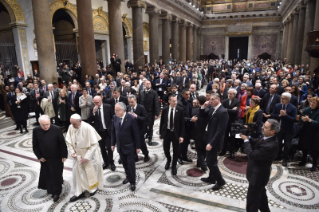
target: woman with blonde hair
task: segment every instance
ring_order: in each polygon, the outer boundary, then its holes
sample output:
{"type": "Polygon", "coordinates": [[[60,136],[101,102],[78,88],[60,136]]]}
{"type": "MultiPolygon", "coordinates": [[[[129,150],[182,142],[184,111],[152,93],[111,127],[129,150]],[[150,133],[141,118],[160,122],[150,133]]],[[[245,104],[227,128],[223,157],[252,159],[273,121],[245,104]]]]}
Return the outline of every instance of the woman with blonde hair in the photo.
{"type": "Polygon", "coordinates": [[[262,126],[263,112],[260,108],[260,103],[261,99],[258,97],[252,97],[250,100],[250,107],[247,111],[245,119],[245,123],[248,124],[255,123],[256,125],[256,133],[252,134],[251,137],[254,138],[258,138],[262,136],[262,126]]]}

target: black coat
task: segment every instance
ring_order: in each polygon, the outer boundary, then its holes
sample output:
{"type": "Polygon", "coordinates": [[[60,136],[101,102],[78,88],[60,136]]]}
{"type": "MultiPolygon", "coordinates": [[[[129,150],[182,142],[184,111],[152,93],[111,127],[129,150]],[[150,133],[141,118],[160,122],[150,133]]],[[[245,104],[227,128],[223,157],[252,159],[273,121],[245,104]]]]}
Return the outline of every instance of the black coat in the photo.
{"type": "Polygon", "coordinates": [[[160,112],[159,103],[157,92],[151,89],[150,89],[149,93],[146,93],[146,91],[139,92],[138,99],[138,103],[144,106],[148,115],[148,118],[151,118],[151,116],[159,116],[160,112]]]}
{"type": "MultiPolygon", "coordinates": [[[[260,107],[263,111],[265,114],[266,112],[266,110],[268,103],[270,95],[270,93],[267,93],[263,96],[262,101],[260,107]]],[[[275,93],[272,101],[270,105],[270,112],[271,114],[274,108],[277,103],[280,103],[281,99],[281,97],[277,94],[275,93]]]]}
{"type": "MultiPolygon", "coordinates": [[[[136,120],[137,120],[138,125],[140,133],[141,132],[143,132],[147,129],[145,128],[146,126],[145,124],[147,120],[147,114],[144,106],[139,104],[136,104],[136,110],[135,108],[134,112],[137,116],[136,120]]],[[[127,112],[131,112],[132,109],[130,105],[128,105],[127,108],[127,112]]]]}
{"type": "Polygon", "coordinates": [[[42,97],[43,99],[43,94],[44,94],[43,90],[39,89],[39,92],[40,96],[37,100],[36,96],[36,92],[35,90],[31,90],[30,99],[30,103],[31,101],[30,107],[31,105],[33,109],[36,105],[37,107],[37,102],[38,100],[38,105],[42,104],[41,103],[42,97]]]}
{"type": "Polygon", "coordinates": [[[229,116],[228,124],[229,128],[232,122],[233,123],[237,120],[238,116],[238,111],[240,107],[240,101],[236,98],[235,97],[229,106],[229,100],[228,98],[224,100],[222,104],[223,106],[227,111],[229,116]],[[232,109],[235,107],[237,107],[237,109],[235,110],[232,109]]]}
{"type": "Polygon", "coordinates": [[[79,106],[79,97],[83,95],[78,91],[77,91],[75,95],[74,101],[74,105],[72,105],[72,92],[68,94],[68,103],[70,111],[72,106],[76,111],[77,114],[81,114],[81,108],[79,106]]]}
{"type": "Polygon", "coordinates": [[[263,98],[263,97],[267,92],[267,91],[261,88],[258,92],[255,88],[253,94],[253,95],[258,96],[261,98],[263,98]]]}
{"type": "Polygon", "coordinates": [[[26,121],[28,118],[28,112],[29,114],[28,107],[27,98],[26,98],[20,102],[22,103],[18,104],[21,106],[19,108],[17,103],[16,105],[17,97],[18,96],[14,95],[11,97],[12,107],[13,111],[12,111],[14,118],[17,123],[17,121],[21,122],[26,121]]]}
{"type": "MultiPolygon", "coordinates": [[[[176,105],[174,120],[174,131],[175,137],[178,141],[179,137],[184,137],[185,130],[184,123],[184,113],[182,108],[177,106],[176,105]]],[[[159,128],[161,137],[164,139],[167,131],[168,129],[167,123],[168,121],[168,117],[169,107],[171,106],[168,106],[163,109],[160,121],[160,126],[159,128]]]]}
{"type": "Polygon", "coordinates": [[[251,138],[249,141],[244,143],[245,151],[248,158],[248,162],[246,174],[247,180],[249,181],[249,185],[254,186],[266,186],[269,180],[271,171],[271,166],[273,161],[277,155],[278,149],[278,143],[275,135],[274,136],[261,142],[260,143],[260,139],[255,139],[251,138]]]}
{"type": "MultiPolygon", "coordinates": [[[[114,114],[114,108],[112,111],[111,105],[103,103],[103,108],[104,122],[106,126],[107,130],[109,134],[110,135],[111,135],[112,119],[112,118],[114,114]]],[[[93,110],[94,106],[93,105],[90,109],[90,115],[88,119],[88,123],[92,124],[94,121],[94,125],[93,125],[96,130],[100,130],[97,128],[100,128],[99,123],[98,124],[97,111],[95,115],[93,115],[93,110]]]]}
{"type": "MultiPolygon", "coordinates": [[[[104,97],[103,102],[108,104],[111,105],[112,109],[113,112],[115,107],[116,102],[115,104],[115,100],[114,98],[106,99],[104,97]]],[[[119,97],[119,102],[122,102],[126,105],[128,105],[128,99],[126,97],[122,96],[119,97]]]]}

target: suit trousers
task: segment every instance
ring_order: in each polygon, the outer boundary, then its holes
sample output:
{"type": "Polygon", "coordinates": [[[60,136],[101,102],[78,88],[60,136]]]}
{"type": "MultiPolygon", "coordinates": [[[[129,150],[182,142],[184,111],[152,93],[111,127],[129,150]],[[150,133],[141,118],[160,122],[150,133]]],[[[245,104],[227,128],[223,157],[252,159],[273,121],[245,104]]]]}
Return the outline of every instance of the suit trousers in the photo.
{"type": "Polygon", "coordinates": [[[225,132],[224,143],[222,152],[223,151],[225,151],[226,153],[227,149],[228,149],[229,149],[230,153],[234,153],[235,147],[235,136],[230,135],[231,128],[229,127],[228,129],[228,126],[225,132]],[[229,144],[228,148],[227,148],[228,142],[229,144]]]}
{"type": "Polygon", "coordinates": [[[148,127],[147,132],[147,137],[150,139],[152,139],[153,135],[154,117],[155,119],[154,114],[148,114],[148,118],[147,129],[148,127]]]}
{"type": "Polygon", "coordinates": [[[38,104],[35,103],[34,109],[36,121],[38,124],[38,119],[40,115],[41,114],[39,113],[44,114],[43,110],[41,108],[38,104]]]}
{"type": "Polygon", "coordinates": [[[249,184],[247,195],[246,208],[247,212],[258,212],[258,208],[261,212],[270,212],[270,210],[268,204],[268,200],[265,187],[261,185],[253,186],[249,184]]]}
{"type": "Polygon", "coordinates": [[[282,159],[287,160],[289,156],[290,147],[292,142],[293,134],[292,132],[284,132],[280,131],[277,133],[278,145],[279,145],[278,156],[280,158],[284,158],[282,159]],[[284,140],[284,144],[283,145],[282,140],[284,140]],[[284,150],[281,149],[284,147],[284,150]]]}
{"type": "Polygon", "coordinates": [[[170,144],[172,143],[173,149],[173,156],[172,167],[176,167],[178,158],[179,143],[178,139],[176,139],[175,133],[167,129],[166,134],[164,138],[163,146],[164,152],[168,162],[171,162],[170,148],[170,144]]]}
{"type": "Polygon", "coordinates": [[[195,139],[195,147],[197,154],[197,162],[199,166],[200,164],[200,167],[205,167],[207,166],[205,161],[206,155],[206,141],[203,139],[195,139]]]}
{"type": "Polygon", "coordinates": [[[110,163],[114,163],[113,156],[113,152],[111,148],[111,138],[107,130],[101,131],[102,130],[98,130],[98,134],[100,135],[102,139],[99,142],[99,143],[101,150],[102,156],[104,163],[106,166],[110,163]]]}
{"type": "Polygon", "coordinates": [[[140,142],[141,150],[142,152],[145,156],[149,154],[149,152],[147,148],[147,146],[145,142],[144,133],[145,135],[145,133],[144,130],[140,131],[140,142]]]}
{"type": "Polygon", "coordinates": [[[216,180],[219,185],[223,185],[225,182],[218,167],[218,165],[217,154],[218,150],[214,149],[214,147],[210,150],[212,151],[206,151],[206,160],[208,168],[210,169],[209,176],[208,178],[213,182],[216,180]]]}
{"type": "Polygon", "coordinates": [[[123,166],[125,170],[126,176],[132,186],[133,183],[135,186],[136,176],[135,157],[135,155],[136,151],[133,152],[133,151],[128,154],[124,154],[121,150],[119,152],[120,158],[122,162],[123,166]]]}
{"type": "Polygon", "coordinates": [[[178,156],[183,159],[187,159],[188,158],[187,156],[188,146],[190,143],[190,136],[191,138],[190,132],[192,131],[186,128],[185,131],[183,143],[180,143],[179,146],[179,151],[178,156]]]}

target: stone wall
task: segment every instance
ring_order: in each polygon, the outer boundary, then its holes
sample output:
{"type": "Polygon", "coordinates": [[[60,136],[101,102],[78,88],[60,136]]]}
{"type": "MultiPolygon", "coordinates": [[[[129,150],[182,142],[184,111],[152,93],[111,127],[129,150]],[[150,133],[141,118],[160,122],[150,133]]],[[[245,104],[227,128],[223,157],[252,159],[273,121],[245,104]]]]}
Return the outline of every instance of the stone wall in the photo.
{"type": "Polygon", "coordinates": [[[278,35],[276,34],[272,35],[253,35],[253,57],[256,57],[261,54],[266,53],[270,54],[273,60],[274,58],[275,60],[276,56],[277,41],[278,35]]]}
{"type": "Polygon", "coordinates": [[[220,55],[225,53],[225,37],[224,35],[214,36],[207,35],[203,35],[203,53],[204,55],[208,55],[212,53],[213,53],[216,55],[220,55]]]}

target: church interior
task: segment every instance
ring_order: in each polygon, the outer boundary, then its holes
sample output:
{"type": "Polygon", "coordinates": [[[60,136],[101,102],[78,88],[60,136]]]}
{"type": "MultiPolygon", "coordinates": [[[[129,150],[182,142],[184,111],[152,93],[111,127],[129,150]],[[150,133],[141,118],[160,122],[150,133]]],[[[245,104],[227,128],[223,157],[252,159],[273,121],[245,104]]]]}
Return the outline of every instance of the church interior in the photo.
{"type": "MultiPolygon", "coordinates": [[[[308,65],[312,71],[319,66],[318,55],[311,55],[311,48],[319,50],[319,0],[84,0],[0,0],[0,66],[12,67],[18,65],[26,75],[34,75],[36,69],[47,82],[57,82],[57,64],[63,63],[71,67],[80,61],[82,68],[82,76],[96,74],[96,61],[100,61],[106,66],[110,65],[112,54],[117,54],[122,60],[122,70],[126,60],[134,63],[134,69],[138,70],[146,64],[154,64],[161,60],[168,64],[171,60],[184,61],[195,61],[215,59],[233,60],[231,59],[245,60],[253,58],[276,59],[285,59],[287,63],[308,65]]],[[[226,155],[218,157],[218,165],[226,182],[225,188],[214,192],[211,185],[200,180],[209,174],[197,167],[195,162],[178,165],[177,176],[164,169],[166,161],[163,149],[163,140],[159,139],[159,120],[155,120],[152,146],[148,145],[150,160],[144,163],[142,153],[136,165],[136,191],[132,192],[127,185],[122,184],[125,174],[122,164],[118,164],[119,154],[114,153],[116,172],[109,169],[103,171],[104,188],[91,197],[88,193],[81,201],[68,202],[73,194],[72,185],[72,159],[70,155],[65,163],[63,173],[64,185],[59,201],[53,202],[51,196],[37,187],[40,169],[40,164],[32,149],[32,131],[35,118],[29,118],[27,122],[29,132],[21,135],[1,112],[0,119],[0,211],[6,212],[13,211],[73,211],[149,211],[164,212],[245,211],[248,182],[246,178],[247,158],[242,152],[237,152],[235,158],[230,158],[226,155]]],[[[309,172],[310,163],[303,167],[298,166],[298,162],[290,162],[286,168],[279,163],[272,163],[270,180],[266,186],[270,210],[276,212],[294,211],[303,212],[319,211],[319,172],[309,172]]],[[[188,157],[196,161],[196,151],[189,146],[188,157]]],[[[205,95],[205,89],[201,89],[199,93],[205,95]]]]}

